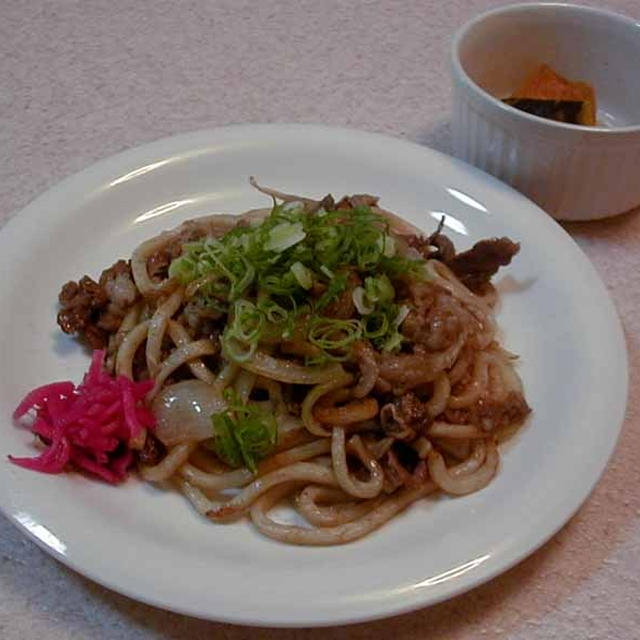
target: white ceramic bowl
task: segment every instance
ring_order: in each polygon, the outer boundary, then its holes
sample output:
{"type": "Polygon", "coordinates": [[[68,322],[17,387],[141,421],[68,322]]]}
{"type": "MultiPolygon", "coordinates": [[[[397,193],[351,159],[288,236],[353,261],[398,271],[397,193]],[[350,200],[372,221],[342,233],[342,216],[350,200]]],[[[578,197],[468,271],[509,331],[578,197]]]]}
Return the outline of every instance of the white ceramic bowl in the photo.
{"type": "Polygon", "coordinates": [[[606,217],[626,211],[640,204],[640,74],[637,67],[640,56],[640,23],[613,13],[588,7],[558,3],[532,3],[506,6],[480,15],[464,26],[455,35],[452,54],[454,88],[452,128],[454,154],[505,181],[532,199],[555,218],[567,220],[585,220],[606,217]],[[596,93],[598,126],[592,127],[565,124],[537,117],[501,103],[531,71],[541,63],[546,63],[570,79],[591,83],[596,93]]]}

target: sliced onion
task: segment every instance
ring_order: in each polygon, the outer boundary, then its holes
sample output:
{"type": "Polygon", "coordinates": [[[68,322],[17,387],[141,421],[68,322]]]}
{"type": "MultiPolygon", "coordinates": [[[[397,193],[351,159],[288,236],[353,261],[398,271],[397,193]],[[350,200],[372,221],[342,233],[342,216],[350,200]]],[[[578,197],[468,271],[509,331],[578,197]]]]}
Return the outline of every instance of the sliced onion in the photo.
{"type": "Polygon", "coordinates": [[[168,447],[185,442],[198,442],[212,437],[213,433],[211,419],[212,415],[223,411],[227,408],[218,387],[198,380],[186,380],[168,386],[155,398],[152,404],[152,408],[157,419],[157,424],[154,434],[168,447]]]}

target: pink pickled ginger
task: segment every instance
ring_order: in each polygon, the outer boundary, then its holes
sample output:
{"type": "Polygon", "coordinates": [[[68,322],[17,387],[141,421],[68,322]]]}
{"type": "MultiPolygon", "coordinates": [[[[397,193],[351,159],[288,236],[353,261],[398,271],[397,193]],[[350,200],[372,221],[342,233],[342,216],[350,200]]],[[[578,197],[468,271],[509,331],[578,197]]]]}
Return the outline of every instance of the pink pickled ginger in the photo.
{"type": "Polygon", "coordinates": [[[135,458],[130,443],[142,434],[144,430],[155,427],[155,416],[144,404],[145,396],[153,386],[153,380],[135,382],[124,376],[112,377],[104,369],[104,351],[98,350],[93,353],[91,365],[81,384],[76,387],[72,382],[58,382],[38,387],[26,395],[13,414],[14,420],[19,420],[31,411],[35,412],[30,428],[46,446],[45,451],[35,458],[8,457],[13,463],[26,468],[47,473],[60,473],[72,467],[79,468],[110,483],[118,483],[126,479],[135,458]]]}

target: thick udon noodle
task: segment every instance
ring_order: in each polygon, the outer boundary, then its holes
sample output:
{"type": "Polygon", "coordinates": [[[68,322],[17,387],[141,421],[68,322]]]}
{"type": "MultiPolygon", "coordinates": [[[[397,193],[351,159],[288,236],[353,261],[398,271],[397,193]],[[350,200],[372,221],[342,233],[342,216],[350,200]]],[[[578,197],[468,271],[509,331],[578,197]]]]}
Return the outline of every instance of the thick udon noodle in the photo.
{"type": "MultiPolygon", "coordinates": [[[[420,472],[394,483],[384,473],[381,461],[394,442],[394,437],[380,432],[380,419],[374,389],[381,365],[368,353],[358,359],[358,377],[338,363],[309,367],[259,350],[250,361],[237,363],[219,361],[219,372],[206,365],[205,358],[219,352],[218,345],[208,338],[194,340],[175,318],[185,303],[185,289],[168,280],[157,282],[150,277],[146,263],[151,255],[180,236],[181,227],[146,241],[134,251],[131,262],[133,278],[143,300],[128,313],[110,346],[116,373],[133,377],[135,355],[143,350],[147,373],[156,381],[150,398],[160,395],[172,373],[186,366],[194,380],[199,380],[219,396],[222,390],[231,386],[245,402],[258,387],[269,397],[263,402],[278,418],[278,444],[271,456],[261,461],[255,474],[245,468],[231,469],[219,463],[198,438],[174,442],[158,465],[141,468],[141,477],[151,482],[171,482],[203,516],[215,522],[229,522],[246,514],[261,533],[289,544],[328,545],[353,541],[381,526],[413,502],[436,491],[459,496],[483,489],[495,475],[499,464],[496,432],[473,424],[457,424],[444,418],[445,409],[468,409],[481,397],[500,404],[513,392],[522,394],[521,383],[513,367],[514,357],[498,346],[491,299],[471,293],[441,261],[428,260],[427,268],[432,286],[450,295],[450,313],[457,314],[462,331],[446,349],[415,357],[415,367],[405,365],[408,380],[418,368],[433,390],[425,405],[431,422],[426,432],[411,443],[418,457],[420,472]],[[273,505],[287,497],[310,526],[286,525],[269,517],[273,505]],[[287,385],[308,385],[299,416],[289,414],[283,399],[287,385]],[[163,347],[169,340],[174,347],[167,352],[163,347]]],[[[237,223],[238,217],[216,215],[193,221],[203,234],[220,237],[237,223]]],[[[268,211],[246,213],[244,219],[260,220],[268,211]]],[[[386,366],[401,366],[390,359],[386,366]]],[[[411,366],[413,355],[404,356],[411,366]]],[[[398,232],[398,219],[391,219],[398,232]]]]}

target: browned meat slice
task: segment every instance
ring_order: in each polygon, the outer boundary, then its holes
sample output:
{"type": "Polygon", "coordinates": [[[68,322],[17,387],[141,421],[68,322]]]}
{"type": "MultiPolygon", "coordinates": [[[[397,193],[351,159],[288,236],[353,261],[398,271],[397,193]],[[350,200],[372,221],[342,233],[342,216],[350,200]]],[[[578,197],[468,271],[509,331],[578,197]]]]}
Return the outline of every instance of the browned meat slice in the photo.
{"type": "Polygon", "coordinates": [[[130,306],[135,302],[138,296],[138,292],[132,277],[131,269],[128,261],[120,260],[109,268],[104,270],[101,275],[99,280],[99,284],[104,290],[110,302],[122,308],[130,306]]]}
{"type": "Polygon", "coordinates": [[[168,269],[173,258],[170,252],[167,248],[163,248],[150,256],[147,262],[148,273],[153,280],[164,280],[168,275],[168,269]]]}
{"type": "Polygon", "coordinates": [[[406,240],[409,246],[415,249],[426,259],[436,259],[448,264],[455,256],[455,248],[452,241],[448,237],[442,233],[445,217],[444,215],[440,221],[437,228],[431,235],[427,237],[415,235],[408,236],[406,240]]]}
{"type": "Polygon", "coordinates": [[[411,310],[402,324],[402,332],[411,342],[424,345],[431,351],[446,349],[455,342],[463,331],[467,331],[474,326],[473,316],[452,295],[428,282],[424,283],[420,282],[410,284],[409,290],[411,302],[411,310]]]}
{"type": "Polygon", "coordinates": [[[360,278],[355,271],[349,271],[347,286],[334,301],[327,305],[323,311],[323,315],[327,317],[339,319],[348,319],[353,317],[356,311],[356,308],[353,301],[353,290],[362,283],[360,278]]]}
{"type": "Polygon", "coordinates": [[[421,345],[416,345],[411,353],[402,353],[398,354],[382,353],[377,355],[379,375],[376,385],[377,391],[385,393],[392,391],[396,395],[402,395],[408,391],[429,382],[433,382],[440,372],[452,366],[462,346],[462,340],[460,337],[454,344],[445,351],[431,352],[421,345]]]}
{"type": "Polygon", "coordinates": [[[223,326],[223,322],[224,314],[220,311],[213,309],[201,298],[194,297],[185,304],[184,308],[179,320],[187,330],[189,334],[193,339],[210,338],[215,342],[223,326]]]}
{"type": "Polygon", "coordinates": [[[501,266],[506,266],[519,251],[520,245],[505,237],[487,239],[479,241],[469,250],[456,254],[455,248],[451,240],[441,232],[446,218],[443,216],[435,232],[427,237],[416,235],[411,235],[404,238],[408,246],[416,250],[426,259],[436,259],[446,264],[463,283],[471,290],[477,293],[484,293],[491,278],[501,266]]]}
{"type": "Polygon", "coordinates": [[[88,276],[84,276],[77,282],[70,281],[64,285],[59,295],[59,300],[61,307],[57,317],[58,324],[65,333],[82,335],[93,349],[106,347],[108,333],[96,326],[96,322],[102,310],[108,303],[108,298],[103,288],[88,276]]]}
{"type": "Polygon", "coordinates": [[[367,206],[372,207],[377,205],[379,198],[368,194],[357,194],[350,196],[345,196],[335,205],[335,209],[340,210],[347,210],[362,206],[367,206]]]}
{"type": "Polygon", "coordinates": [[[459,424],[473,424],[489,432],[502,427],[521,424],[531,411],[523,395],[515,391],[511,391],[504,400],[500,402],[482,399],[470,407],[462,409],[447,409],[445,413],[446,420],[459,424]]]}
{"type": "Polygon", "coordinates": [[[143,448],[138,453],[138,460],[142,465],[152,466],[158,464],[165,456],[167,451],[165,445],[152,433],[148,431],[143,448]]]}
{"type": "Polygon", "coordinates": [[[422,485],[428,478],[428,471],[424,460],[419,460],[412,448],[402,443],[396,442],[381,461],[381,463],[385,476],[385,481],[384,488],[386,492],[392,491],[403,485],[410,487],[414,487],[422,485]]]}
{"type": "Polygon", "coordinates": [[[455,255],[455,249],[451,240],[443,234],[437,232],[428,237],[413,235],[406,238],[409,247],[416,249],[425,259],[435,259],[446,263],[453,259],[455,255]]]}
{"type": "Polygon", "coordinates": [[[331,194],[327,194],[323,199],[317,202],[317,205],[312,206],[307,208],[307,213],[314,213],[322,208],[326,211],[333,211],[335,207],[335,202],[333,197],[331,194]]]}
{"type": "Polygon", "coordinates": [[[128,261],[120,260],[111,267],[103,271],[98,283],[86,275],[77,282],[70,281],[64,285],[59,295],[60,310],[57,319],[59,326],[66,333],[78,336],[94,349],[107,347],[109,335],[117,331],[127,310],[137,301],[139,295],[132,278],[130,267],[128,261]]]}
{"type": "Polygon", "coordinates": [[[394,491],[401,486],[410,484],[412,479],[411,475],[400,463],[394,451],[390,449],[382,461],[382,466],[385,476],[385,487],[388,492],[394,491]]]}
{"type": "Polygon", "coordinates": [[[380,417],[381,425],[385,433],[399,440],[410,441],[427,425],[430,420],[425,404],[419,400],[417,396],[411,392],[407,392],[402,396],[383,406],[380,412],[380,417]]]}
{"type": "Polygon", "coordinates": [[[482,293],[489,283],[490,279],[498,270],[502,266],[507,266],[520,249],[520,245],[506,237],[480,240],[470,249],[457,255],[451,260],[447,264],[458,278],[472,291],[482,293]]]}
{"type": "Polygon", "coordinates": [[[453,259],[455,255],[455,248],[452,241],[446,236],[440,233],[435,233],[430,238],[430,244],[435,250],[432,254],[431,258],[440,260],[445,263],[447,263],[453,259]]]}
{"type": "Polygon", "coordinates": [[[429,415],[426,408],[425,403],[421,402],[417,396],[413,392],[408,392],[399,399],[399,404],[400,414],[405,422],[411,425],[419,426],[423,425],[426,421],[430,421],[429,415]]]}
{"type": "Polygon", "coordinates": [[[203,228],[199,227],[192,221],[188,221],[183,224],[184,230],[158,251],[150,256],[147,262],[147,267],[150,277],[155,280],[165,280],[168,276],[168,270],[172,260],[180,256],[184,243],[191,242],[201,239],[204,234],[203,228]]]}
{"type": "Polygon", "coordinates": [[[412,429],[402,415],[398,407],[396,401],[383,406],[380,411],[380,422],[385,434],[399,440],[412,440],[416,435],[414,429],[412,429]]]}

